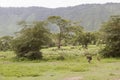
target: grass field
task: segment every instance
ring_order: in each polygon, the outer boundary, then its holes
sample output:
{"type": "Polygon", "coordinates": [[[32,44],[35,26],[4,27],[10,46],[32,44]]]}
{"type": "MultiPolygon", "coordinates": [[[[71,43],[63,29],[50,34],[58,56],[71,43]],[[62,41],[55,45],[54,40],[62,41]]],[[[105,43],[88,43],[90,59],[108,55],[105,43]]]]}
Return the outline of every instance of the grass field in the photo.
{"type": "MultiPolygon", "coordinates": [[[[57,48],[52,48],[44,49],[40,50],[43,52],[43,60],[37,60],[31,61],[23,58],[19,59],[19,60],[15,58],[15,53],[12,51],[0,52],[0,80],[68,80],[67,78],[77,77],[81,77],[82,79],[83,80],[120,80],[120,59],[111,58],[101,59],[101,61],[97,61],[96,56],[93,56],[93,59],[91,63],[89,64],[87,61],[85,56],[83,55],[84,51],[80,46],[74,47],[70,46],[72,47],[62,47],[62,49],[61,50],[57,50],[57,48]],[[64,56],[65,60],[61,60],[60,55],[64,56]],[[2,57],[2,56],[6,56],[7,57],[2,57]]],[[[92,45],[90,47],[89,45],[88,51],[93,54],[97,54],[99,49],[100,49],[99,47],[92,45]]]]}

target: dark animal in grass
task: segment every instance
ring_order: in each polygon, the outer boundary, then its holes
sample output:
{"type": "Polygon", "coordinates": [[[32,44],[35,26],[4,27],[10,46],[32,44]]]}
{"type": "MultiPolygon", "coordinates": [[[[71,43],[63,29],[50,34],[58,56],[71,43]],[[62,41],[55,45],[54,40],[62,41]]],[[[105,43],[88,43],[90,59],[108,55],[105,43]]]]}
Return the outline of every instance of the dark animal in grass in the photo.
{"type": "Polygon", "coordinates": [[[86,57],[89,63],[91,63],[92,57],[91,55],[86,55],[86,57]]]}
{"type": "Polygon", "coordinates": [[[91,63],[92,57],[93,56],[89,53],[88,49],[84,49],[84,55],[86,56],[86,60],[87,59],[89,63],[91,63]]]}

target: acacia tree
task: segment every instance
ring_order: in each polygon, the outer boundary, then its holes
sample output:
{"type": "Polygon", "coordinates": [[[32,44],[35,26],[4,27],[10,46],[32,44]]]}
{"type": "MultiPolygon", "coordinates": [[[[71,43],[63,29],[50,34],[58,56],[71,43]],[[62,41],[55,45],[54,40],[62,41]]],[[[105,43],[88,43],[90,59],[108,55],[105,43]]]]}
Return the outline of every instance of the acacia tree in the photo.
{"type": "MultiPolygon", "coordinates": [[[[46,26],[45,22],[41,22],[43,21],[39,22],[35,22],[30,25],[30,23],[28,26],[26,22],[25,25],[25,26],[27,25],[27,27],[25,27],[20,31],[15,38],[12,43],[13,48],[18,57],[23,57],[31,59],[41,59],[42,57],[42,53],[38,51],[41,49],[42,45],[43,45],[49,42],[49,36],[48,38],[49,31],[44,27],[46,26]]],[[[22,24],[21,24],[22,26],[24,25],[22,24]]]]}
{"type": "Polygon", "coordinates": [[[105,57],[120,57],[120,16],[111,16],[110,20],[108,22],[104,23],[101,30],[104,34],[103,39],[104,37],[105,44],[106,44],[104,49],[102,51],[102,55],[105,57]]]}
{"type": "Polygon", "coordinates": [[[69,23],[70,22],[66,20],[61,18],[60,16],[50,16],[49,18],[48,16],[48,21],[53,24],[55,24],[59,27],[59,31],[56,35],[56,36],[58,40],[57,44],[59,44],[57,46],[59,50],[61,46],[61,42],[66,32],[66,28],[68,27],[69,23]]]}

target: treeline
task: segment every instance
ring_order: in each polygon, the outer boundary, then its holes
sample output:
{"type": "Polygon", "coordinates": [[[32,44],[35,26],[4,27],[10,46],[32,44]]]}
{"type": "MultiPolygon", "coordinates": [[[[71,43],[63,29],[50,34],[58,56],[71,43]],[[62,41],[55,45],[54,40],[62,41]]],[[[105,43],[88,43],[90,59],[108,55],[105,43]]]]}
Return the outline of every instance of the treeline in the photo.
{"type": "Polygon", "coordinates": [[[82,45],[83,48],[88,48],[88,45],[91,44],[97,45],[101,44],[105,44],[105,48],[99,52],[105,57],[120,57],[120,21],[120,17],[119,15],[117,16],[112,16],[109,21],[108,21],[104,23],[103,24],[101,28],[98,32],[89,32],[85,31],[81,25],[79,23],[64,19],[62,17],[58,16],[52,16],[48,17],[48,19],[43,21],[29,22],[22,21],[18,23],[22,28],[18,33],[17,31],[16,36],[12,37],[8,36],[2,37],[0,39],[0,50],[3,51],[10,50],[14,50],[18,58],[19,57],[25,57],[31,59],[42,59],[42,53],[39,51],[44,47],[52,47],[57,46],[59,50],[62,47],[60,46],[65,46],[74,45],[72,46],[82,45]],[[54,25],[53,26],[53,27],[57,27],[59,29],[58,32],[52,32],[50,29],[50,24],[54,25]]]}

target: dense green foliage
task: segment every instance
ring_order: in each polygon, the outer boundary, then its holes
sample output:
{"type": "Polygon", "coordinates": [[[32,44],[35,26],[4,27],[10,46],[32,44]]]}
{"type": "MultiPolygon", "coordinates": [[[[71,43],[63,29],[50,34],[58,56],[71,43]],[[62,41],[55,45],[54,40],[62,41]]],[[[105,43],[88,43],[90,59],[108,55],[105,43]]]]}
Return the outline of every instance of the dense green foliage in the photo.
{"type": "MultiPolygon", "coordinates": [[[[96,43],[98,39],[96,32],[85,32],[83,28],[84,27],[82,27],[79,25],[73,25],[75,26],[68,27],[69,33],[70,34],[66,35],[68,39],[67,39],[70,44],[73,45],[82,45],[83,48],[87,48],[89,44],[96,44],[96,43]]],[[[67,42],[67,41],[66,40],[66,42],[67,42]]]]}
{"type": "Polygon", "coordinates": [[[41,49],[42,45],[47,44],[49,42],[49,38],[48,35],[49,31],[44,27],[45,25],[45,23],[43,22],[36,22],[30,25],[25,24],[25,26],[20,32],[13,41],[12,44],[13,44],[13,48],[16,53],[18,57],[25,57],[31,59],[41,59],[42,57],[42,53],[38,51],[41,49]]]}
{"type": "Polygon", "coordinates": [[[81,26],[77,24],[74,24],[66,29],[68,29],[68,34],[66,36],[67,40],[66,43],[68,43],[70,45],[80,45],[82,41],[83,30],[83,26],[82,28],[81,26]]]}
{"type": "Polygon", "coordinates": [[[89,32],[85,32],[82,36],[82,37],[81,41],[82,39],[81,43],[84,48],[88,48],[88,44],[92,42],[92,39],[93,35],[89,32]]]}
{"type": "Polygon", "coordinates": [[[103,38],[105,42],[105,44],[106,44],[104,49],[103,49],[102,53],[104,57],[120,57],[120,16],[112,16],[110,20],[107,22],[103,24],[105,25],[103,25],[101,30],[103,31],[103,38]]]}
{"type": "Polygon", "coordinates": [[[14,37],[8,36],[3,36],[5,37],[1,37],[0,40],[0,51],[4,51],[11,50],[11,42],[13,38],[14,37]]]}

